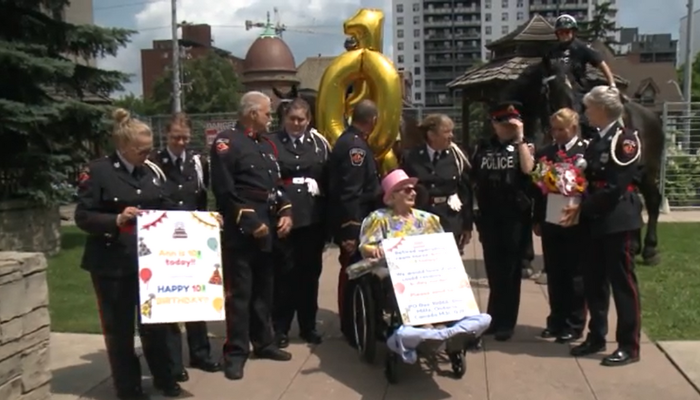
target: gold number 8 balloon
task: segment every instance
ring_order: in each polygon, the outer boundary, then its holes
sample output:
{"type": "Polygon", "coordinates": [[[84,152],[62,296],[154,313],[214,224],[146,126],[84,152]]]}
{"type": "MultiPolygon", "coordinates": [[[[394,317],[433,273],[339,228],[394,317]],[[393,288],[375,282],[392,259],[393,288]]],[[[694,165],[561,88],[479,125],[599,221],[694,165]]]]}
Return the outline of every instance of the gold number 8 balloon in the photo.
{"type": "Polygon", "coordinates": [[[390,60],[381,53],[382,47],[384,13],[377,9],[361,9],[352,17],[344,22],[344,32],[355,39],[357,47],[335,58],[325,71],[320,82],[317,103],[316,117],[319,131],[333,144],[344,131],[348,107],[358,103],[361,98],[370,98],[377,104],[379,112],[377,125],[368,138],[368,143],[379,163],[380,170],[384,175],[398,166],[397,158],[391,149],[398,135],[402,108],[401,78],[390,60]],[[356,88],[350,98],[346,97],[347,88],[354,83],[356,88]]]}

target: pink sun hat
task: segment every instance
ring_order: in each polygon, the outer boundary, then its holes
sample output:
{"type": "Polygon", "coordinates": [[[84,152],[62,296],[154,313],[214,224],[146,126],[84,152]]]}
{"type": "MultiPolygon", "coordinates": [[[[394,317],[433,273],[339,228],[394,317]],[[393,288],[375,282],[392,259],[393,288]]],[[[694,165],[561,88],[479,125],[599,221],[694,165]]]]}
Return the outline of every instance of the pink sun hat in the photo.
{"type": "Polygon", "coordinates": [[[407,185],[415,185],[419,179],[409,177],[404,170],[400,169],[396,169],[387,175],[382,181],[382,188],[384,193],[383,197],[383,201],[386,205],[391,196],[391,194],[407,185]]]}

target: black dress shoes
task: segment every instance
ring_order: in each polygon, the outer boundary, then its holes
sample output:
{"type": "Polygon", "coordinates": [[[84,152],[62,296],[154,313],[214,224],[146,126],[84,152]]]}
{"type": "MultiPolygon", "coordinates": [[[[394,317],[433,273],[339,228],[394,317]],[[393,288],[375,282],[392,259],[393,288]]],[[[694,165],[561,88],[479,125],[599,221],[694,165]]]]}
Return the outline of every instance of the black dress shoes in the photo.
{"type": "Polygon", "coordinates": [[[601,361],[601,365],[606,366],[621,366],[630,364],[639,361],[639,356],[633,357],[631,353],[624,350],[618,349],[610,355],[606,357],[601,361]]]}
{"type": "Polygon", "coordinates": [[[180,373],[176,374],[174,378],[176,382],[183,383],[188,381],[189,379],[189,375],[187,371],[183,371],[180,373]]]}
{"type": "Polygon", "coordinates": [[[273,346],[268,346],[268,347],[258,350],[254,352],[255,356],[260,359],[267,359],[275,361],[289,361],[292,357],[291,353],[285,351],[273,346]]]}
{"type": "Polygon", "coordinates": [[[590,341],[588,339],[579,345],[574,347],[570,350],[570,354],[576,357],[580,357],[589,355],[601,352],[606,350],[606,344],[603,342],[590,341]]]}
{"type": "Polygon", "coordinates": [[[244,374],[244,369],[247,359],[243,358],[233,358],[225,361],[223,369],[225,377],[230,380],[239,380],[243,378],[244,374]]]}
{"type": "Polygon", "coordinates": [[[164,382],[154,380],[153,384],[155,388],[161,392],[164,397],[170,397],[172,398],[181,396],[182,390],[179,384],[173,380],[174,381],[164,382]]]}
{"type": "Polygon", "coordinates": [[[515,331],[511,330],[499,330],[494,333],[494,340],[502,342],[507,341],[511,339],[515,331]]]}
{"type": "Polygon", "coordinates": [[[144,393],[142,388],[138,387],[132,390],[122,391],[117,391],[117,398],[120,400],[149,400],[150,396],[144,393]]]}
{"type": "Polygon", "coordinates": [[[581,333],[569,331],[565,331],[558,335],[556,339],[555,340],[556,343],[568,343],[580,339],[582,335],[581,333]]]}
{"type": "Polygon", "coordinates": [[[205,372],[212,373],[217,372],[221,370],[221,364],[217,362],[210,360],[192,360],[189,367],[201,370],[205,372]]]}
{"type": "Polygon", "coordinates": [[[560,334],[556,330],[548,328],[546,328],[541,332],[540,337],[544,339],[550,339],[558,336],[560,334]]]}
{"type": "Polygon", "coordinates": [[[288,347],[289,345],[289,338],[287,334],[281,333],[276,333],[275,336],[274,340],[276,345],[279,349],[283,349],[288,347]]]}
{"type": "Polygon", "coordinates": [[[320,344],[323,342],[322,335],[317,332],[318,331],[312,330],[311,331],[305,332],[300,333],[300,338],[309,344],[316,345],[320,344]]]}

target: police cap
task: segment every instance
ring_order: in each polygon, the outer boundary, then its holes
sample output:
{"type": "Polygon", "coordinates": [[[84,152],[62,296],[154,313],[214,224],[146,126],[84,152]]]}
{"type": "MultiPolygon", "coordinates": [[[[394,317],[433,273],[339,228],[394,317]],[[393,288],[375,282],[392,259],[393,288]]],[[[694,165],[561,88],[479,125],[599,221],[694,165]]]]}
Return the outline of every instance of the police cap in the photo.
{"type": "Polygon", "coordinates": [[[505,101],[507,102],[502,102],[495,105],[491,108],[490,113],[491,119],[495,122],[505,122],[511,119],[522,119],[521,115],[519,111],[522,107],[521,103],[514,101],[505,101]]]}

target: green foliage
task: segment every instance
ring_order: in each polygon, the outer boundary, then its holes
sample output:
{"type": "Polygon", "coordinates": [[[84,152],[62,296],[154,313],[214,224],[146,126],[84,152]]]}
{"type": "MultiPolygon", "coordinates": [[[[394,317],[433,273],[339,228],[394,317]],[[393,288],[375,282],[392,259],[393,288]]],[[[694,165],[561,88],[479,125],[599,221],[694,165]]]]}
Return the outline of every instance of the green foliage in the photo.
{"type": "MultiPolygon", "coordinates": [[[[190,113],[214,113],[233,112],[237,110],[240,88],[237,76],[230,61],[212,51],[204,57],[188,60],[183,63],[184,86],[183,93],[183,111],[190,113]]],[[[169,70],[155,82],[152,101],[156,109],[161,113],[169,113],[172,108],[172,70],[169,70]]]]}
{"type": "MultiPolygon", "coordinates": [[[[691,87],[691,96],[692,102],[696,103],[700,102],[700,53],[698,53],[695,58],[693,62],[692,68],[691,87]]],[[[682,65],[677,71],[679,85],[683,88],[684,86],[684,65],[682,65]]]]}
{"type": "Polygon", "coordinates": [[[670,139],[666,147],[666,167],[664,187],[664,192],[670,206],[677,206],[679,207],[700,205],[699,197],[700,183],[700,157],[694,154],[690,154],[677,148],[674,144],[675,138],[684,135],[682,131],[669,132],[667,135],[670,139]]]}
{"type": "Polygon", "coordinates": [[[596,5],[592,17],[590,21],[579,21],[579,33],[577,35],[590,42],[600,40],[608,46],[618,43],[614,38],[614,34],[621,29],[616,27],[613,18],[618,11],[611,2],[605,2],[596,5]]]}
{"type": "Polygon", "coordinates": [[[130,92],[128,95],[123,96],[117,100],[113,101],[113,105],[130,111],[132,114],[140,116],[149,116],[167,113],[169,111],[162,112],[152,100],[148,99],[144,99],[143,97],[137,96],[130,92]]]}
{"type": "Polygon", "coordinates": [[[72,179],[75,170],[93,156],[93,147],[104,143],[108,132],[105,118],[110,93],[121,89],[128,76],[121,72],[100,70],[87,61],[104,56],[115,56],[119,48],[127,44],[133,31],[67,23],[60,18],[69,0],[24,0],[20,2],[0,1],[0,199],[23,198],[51,204],[61,201],[65,192],[63,183],[72,179]]]}

